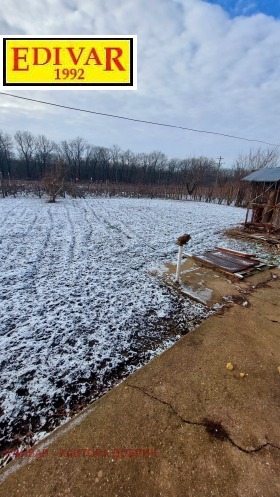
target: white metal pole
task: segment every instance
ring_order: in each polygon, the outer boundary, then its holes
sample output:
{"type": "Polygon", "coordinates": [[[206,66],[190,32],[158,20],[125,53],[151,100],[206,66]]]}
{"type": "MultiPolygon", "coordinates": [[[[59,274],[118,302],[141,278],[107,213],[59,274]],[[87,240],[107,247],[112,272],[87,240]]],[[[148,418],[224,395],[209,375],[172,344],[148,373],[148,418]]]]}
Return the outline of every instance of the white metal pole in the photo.
{"type": "Polygon", "coordinates": [[[182,245],[179,245],[178,259],[177,264],[176,277],[175,281],[178,282],[179,282],[180,277],[181,263],[183,247],[182,245]]]}

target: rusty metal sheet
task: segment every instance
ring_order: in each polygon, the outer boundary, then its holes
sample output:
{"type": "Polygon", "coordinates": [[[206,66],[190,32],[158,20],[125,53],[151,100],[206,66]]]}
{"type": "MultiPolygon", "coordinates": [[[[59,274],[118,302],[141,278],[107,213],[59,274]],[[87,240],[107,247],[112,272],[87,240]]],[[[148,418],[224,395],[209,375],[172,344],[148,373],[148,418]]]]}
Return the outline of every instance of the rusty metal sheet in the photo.
{"type": "Polygon", "coordinates": [[[206,264],[221,270],[232,273],[240,272],[253,267],[259,264],[259,261],[240,257],[232,254],[228,254],[217,251],[207,251],[202,254],[198,255],[193,255],[192,257],[203,264],[206,264]]]}
{"type": "Polygon", "coordinates": [[[222,260],[223,261],[231,262],[235,265],[237,265],[245,269],[253,266],[257,264],[258,264],[259,261],[251,259],[245,258],[239,257],[241,256],[236,256],[232,254],[227,254],[222,252],[216,251],[210,251],[210,254],[222,260]]]}

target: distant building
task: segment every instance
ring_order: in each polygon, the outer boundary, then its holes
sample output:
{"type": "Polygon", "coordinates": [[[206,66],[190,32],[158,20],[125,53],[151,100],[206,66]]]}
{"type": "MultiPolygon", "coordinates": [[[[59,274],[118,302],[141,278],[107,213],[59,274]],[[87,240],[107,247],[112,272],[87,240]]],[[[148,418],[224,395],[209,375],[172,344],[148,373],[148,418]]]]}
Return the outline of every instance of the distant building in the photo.
{"type": "Polygon", "coordinates": [[[268,169],[260,169],[250,174],[241,180],[251,182],[251,188],[249,205],[247,210],[246,217],[245,226],[254,228],[264,228],[268,231],[274,231],[280,228],[280,167],[276,168],[268,169]]]}

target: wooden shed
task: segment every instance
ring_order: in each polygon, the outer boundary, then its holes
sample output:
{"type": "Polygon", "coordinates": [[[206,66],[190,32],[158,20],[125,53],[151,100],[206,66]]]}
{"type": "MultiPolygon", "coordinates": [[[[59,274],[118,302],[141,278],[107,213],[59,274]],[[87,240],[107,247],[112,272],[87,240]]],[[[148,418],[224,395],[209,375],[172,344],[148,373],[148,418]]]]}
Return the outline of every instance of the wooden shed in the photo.
{"type": "Polygon", "coordinates": [[[280,167],[267,169],[260,169],[250,174],[241,180],[251,182],[250,199],[246,215],[245,226],[255,228],[263,228],[270,232],[276,231],[280,230],[280,167]]]}

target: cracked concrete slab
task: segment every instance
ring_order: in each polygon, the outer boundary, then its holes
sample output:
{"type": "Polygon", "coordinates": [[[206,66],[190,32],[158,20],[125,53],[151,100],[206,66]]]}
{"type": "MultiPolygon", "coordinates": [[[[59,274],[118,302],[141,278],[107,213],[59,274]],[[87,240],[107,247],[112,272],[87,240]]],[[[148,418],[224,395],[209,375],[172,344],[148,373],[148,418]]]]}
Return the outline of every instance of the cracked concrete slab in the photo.
{"type": "Polygon", "coordinates": [[[173,407],[184,418],[198,421],[206,417],[222,423],[239,445],[246,449],[253,449],[269,440],[280,447],[279,414],[279,374],[277,370],[280,348],[280,334],[277,326],[264,318],[255,315],[254,311],[236,305],[228,311],[225,317],[214,316],[203,323],[200,327],[155,360],[133,376],[133,384],[167,403],[172,403],[173,407]],[[234,363],[234,371],[228,371],[225,367],[228,362],[234,363]],[[271,421],[267,425],[267,415],[271,421]],[[244,371],[246,376],[239,377],[244,371]],[[153,381],[150,381],[151,369],[153,381]]]}
{"type": "Polygon", "coordinates": [[[171,497],[280,497],[280,432],[279,428],[280,410],[280,375],[277,368],[280,364],[280,328],[275,319],[279,310],[280,280],[275,279],[250,291],[248,284],[242,282],[240,289],[245,292],[250,306],[243,306],[241,300],[226,309],[223,313],[212,316],[168,350],[138,371],[63,427],[58,429],[35,447],[46,451],[44,457],[25,457],[10,464],[0,472],[0,496],[43,497],[93,497],[101,495],[135,497],[158,496],[171,497]],[[226,368],[227,363],[233,363],[233,371],[226,368]]]}

